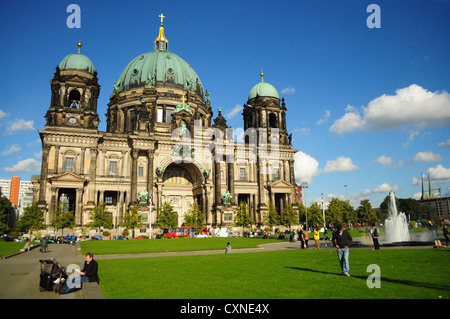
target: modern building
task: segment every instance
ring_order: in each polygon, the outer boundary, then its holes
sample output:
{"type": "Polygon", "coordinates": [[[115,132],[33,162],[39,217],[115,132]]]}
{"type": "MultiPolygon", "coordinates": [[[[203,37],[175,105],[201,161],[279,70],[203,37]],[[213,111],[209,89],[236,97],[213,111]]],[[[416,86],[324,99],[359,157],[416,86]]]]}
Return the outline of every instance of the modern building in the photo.
{"type": "Polygon", "coordinates": [[[438,193],[435,192],[431,179],[429,172],[428,174],[428,190],[426,189],[426,185],[424,181],[424,177],[421,173],[422,189],[422,195],[419,201],[420,204],[430,207],[434,214],[434,217],[439,219],[448,220],[450,219],[450,197],[442,197],[442,192],[440,188],[438,193]]]}
{"type": "Polygon", "coordinates": [[[39,131],[43,151],[40,177],[33,181],[35,198],[45,213],[45,223],[49,224],[62,197],[68,199],[69,210],[74,212],[77,226],[85,226],[89,221],[91,212],[97,203],[105,202],[113,217],[114,225],[120,224],[127,209],[137,202],[143,220],[148,228],[149,218],[154,222],[163,203],[169,201],[177,214],[179,226],[183,223],[184,217],[194,202],[199,204],[204,215],[205,224],[209,226],[232,226],[239,202],[246,201],[250,214],[257,223],[262,223],[271,200],[281,215],[287,204],[296,204],[296,194],[293,156],[295,152],[286,125],[286,104],[272,85],[264,81],[262,72],[260,82],[251,87],[243,112],[245,142],[234,142],[232,132],[219,108],[215,119],[209,93],[190,64],[169,50],[168,41],[164,34],[163,15],[153,51],[140,54],[126,65],[119,79],[114,83],[106,115],[106,132],[98,131],[99,117],[96,106],[100,91],[98,74],[91,60],[80,52],[82,44],[78,42],[78,53],[69,54],[58,65],[51,81],[51,102],[45,116],[46,128],[39,131]]]}

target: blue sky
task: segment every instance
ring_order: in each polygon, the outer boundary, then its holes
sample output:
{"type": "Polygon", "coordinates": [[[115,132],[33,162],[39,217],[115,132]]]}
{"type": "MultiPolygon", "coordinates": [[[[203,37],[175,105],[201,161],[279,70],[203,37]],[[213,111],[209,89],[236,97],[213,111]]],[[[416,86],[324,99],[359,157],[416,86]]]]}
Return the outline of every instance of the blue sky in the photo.
{"type": "Polygon", "coordinates": [[[169,49],[190,63],[209,92],[214,112],[221,107],[229,125],[239,129],[243,127],[241,109],[252,87],[260,81],[259,72],[263,69],[265,81],[271,83],[286,100],[288,130],[293,133],[293,146],[299,151],[296,157],[296,182],[310,182],[306,194],[308,204],[324,195],[326,203],[334,196],[345,200],[346,195],[356,209],[365,197],[376,207],[392,188],[400,198],[417,197],[421,191],[420,174],[430,171],[435,189],[441,187],[444,194],[450,191],[450,73],[450,1],[384,1],[379,0],[313,1],[158,1],[4,1],[0,3],[0,28],[2,43],[0,54],[0,178],[19,176],[25,180],[40,172],[41,146],[37,130],[45,128],[44,116],[50,104],[50,84],[55,68],[66,55],[77,51],[76,42],[83,41],[82,53],[88,56],[96,67],[101,88],[98,109],[101,122],[98,130],[105,131],[106,108],[113,86],[127,64],[138,55],[153,50],[153,42],[158,34],[160,12],[165,14],[165,34],[169,41],[169,49]],[[81,28],[68,28],[66,21],[70,13],[65,11],[70,3],[79,4],[81,11],[81,28]],[[371,3],[380,7],[381,28],[368,28],[366,21],[371,13],[366,10],[371,3]]]}

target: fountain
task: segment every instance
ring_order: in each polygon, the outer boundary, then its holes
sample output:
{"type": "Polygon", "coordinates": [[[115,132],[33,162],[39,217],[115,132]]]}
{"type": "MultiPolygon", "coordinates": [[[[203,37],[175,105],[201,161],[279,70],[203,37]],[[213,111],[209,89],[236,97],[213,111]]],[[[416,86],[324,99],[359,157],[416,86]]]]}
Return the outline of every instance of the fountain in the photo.
{"type": "Polygon", "coordinates": [[[386,235],[385,242],[389,243],[410,242],[410,236],[408,228],[408,223],[406,215],[402,212],[398,213],[396,203],[395,193],[392,190],[389,195],[390,195],[389,212],[388,217],[385,221],[386,231],[386,235]]]}

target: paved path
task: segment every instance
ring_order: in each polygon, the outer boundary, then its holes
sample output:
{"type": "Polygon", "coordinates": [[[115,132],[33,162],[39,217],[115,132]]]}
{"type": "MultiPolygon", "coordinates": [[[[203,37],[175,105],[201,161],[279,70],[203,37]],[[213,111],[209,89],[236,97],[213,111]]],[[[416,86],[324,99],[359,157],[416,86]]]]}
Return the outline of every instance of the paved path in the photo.
{"type": "Polygon", "coordinates": [[[49,244],[47,253],[41,253],[39,247],[28,252],[25,252],[12,257],[0,260],[0,299],[73,299],[80,298],[80,292],[63,295],[52,292],[41,292],[39,289],[41,266],[40,259],[48,259],[55,258],[61,266],[66,267],[71,264],[75,264],[82,265],[84,258],[80,257],[77,251],[77,246],[73,246],[65,244],[49,244]]]}

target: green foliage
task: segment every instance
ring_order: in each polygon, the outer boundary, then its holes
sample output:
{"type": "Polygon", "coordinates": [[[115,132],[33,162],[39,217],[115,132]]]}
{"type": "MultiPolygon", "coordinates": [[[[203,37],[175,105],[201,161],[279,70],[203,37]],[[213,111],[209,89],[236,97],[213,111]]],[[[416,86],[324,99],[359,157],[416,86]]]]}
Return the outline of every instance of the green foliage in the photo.
{"type": "Polygon", "coordinates": [[[362,200],[360,205],[356,212],[359,223],[371,225],[375,225],[378,223],[378,219],[377,215],[370,202],[368,199],[364,199],[366,200],[362,200]]]}
{"type": "Polygon", "coordinates": [[[322,225],[323,223],[323,219],[322,208],[317,202],[313,202],[309,208],[308,209],[308,225],[322,225]]]}
{"type": "Polygon", "coordinates": [[[51,221],[51,225],[56,229],[73,228],[75,225],[75,217],[73,212],[69,212],[68,209],[68,203],[60,202],[57,207],[57,210],[55,216],[51,221]]]}
{"type": "Polygon", "coordinates": [[[293,209],[291,204],[288,204],[286,208],[285,208],[283,212],[282,223],[290,229],[291,229],[291,226],[294,225],[298,224],[299,219],[298,216],[298,212],[293,209]]]}
{"type": "Polygon", "coordinates": [[[29,206],[24,209],[24,213],[19,219],[16,224],[16,230],[24,232],[29,232],[31,237],[31,232],[40,229],[44,229],[44,212],[38,207],[38,203],[34,202],[33,204],[29,206]]]}
{"type": "Polygon", "coordinates": [[[158,214],[158,216],[154,224],[155,226],[160,228],[163,229],[169,229],[173,228],[177,226],[177,217],[175,213],[173,212],[173,208],[170,203],[166,202],[164,202],[158,214]]]}
{"type": "Polygon", "coordinates": [[[243,201],[241,201],[239,205],[239,209],[236,213],[234,220],[236,226],[241,226],[243,227],[243,231],[246,226],[255,224],[255,222],[251,216],[249,215],[247,207],[247,203],[243,201]]]}
{"type": "Polygon", "coordinates": [[[353,208],[348,201],[341,200],[337,198],[332,198],[326,211],[326,219],[327,223],[336,224],[346,224],[349,222],[357,223],[357,217],[356,213],[353,208]]]}
{"type": "Polygon", "coordinates": [[[103,227],[104,228],[111,229],[112,227],[112,217],[108,211],[106,209],[106,204],[103,202],[99,202],[94,208],[90,215],[91,219],[91,222],[87,224],[87,227],[91,228],[95,228],[99,229],[103,227]]]}
{"type": "Polygon", "coordinates": [[[268,209],[268,211],[264,214],[263,219],[263,223],[268,226],[271,227],[276,226],[280,224],[280,217],[275,208],[272,202],[269,202],[268,209]]]}
{"type": "Polygon", "coordinates": [[[194,202],[194,203],[190,205],[190,210],[185,214],[184,219],[184,225],[187,226],[192,226],[196,229],[197,233],[200,228],[201,230],[204,222],[204,219],[203,214],[197,202],[194,202]]]}
{"type": "Polygon", "coordinates": [[[9,208],[11,205],[9,199],[3,196],[1,197],[0,198],[0,231],[2,234],[7,232],[9,229],[7,225],[8,216],[9,212],[9,208]]]}
{"type": "Polygon", "coordinates": [[[142,224],[139,213],[139,209],[137,204],[134,204],[128,209],[124,215],[123,220],[123,224],[122,222],[121,226],[127,229],[131,229],[132,231],[132,236],[134,239],[134,230],[135,228],[139,228],[143,225],[142,224]]]}

